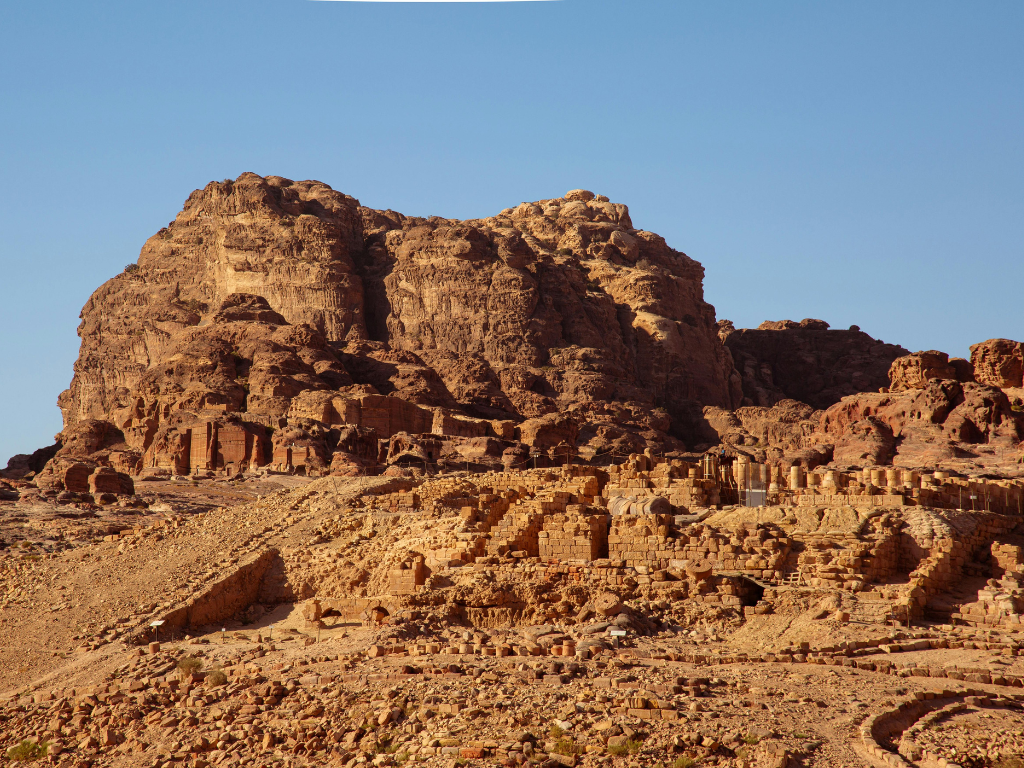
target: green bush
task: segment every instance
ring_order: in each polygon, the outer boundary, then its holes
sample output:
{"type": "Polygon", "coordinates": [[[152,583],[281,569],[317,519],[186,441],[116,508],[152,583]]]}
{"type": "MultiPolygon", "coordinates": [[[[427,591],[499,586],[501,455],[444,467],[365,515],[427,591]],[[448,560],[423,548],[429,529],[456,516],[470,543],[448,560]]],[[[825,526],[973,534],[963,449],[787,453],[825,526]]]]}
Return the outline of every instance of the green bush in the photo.
{"type": "Polygon", "coordinates": [[[131,263],[126,265],[123,271],[127,274],[131,274],[137,272],[140,268],[137,263],[131,263]]]}
{"type": "Polygon", "coordinates": [[[21,741],[18,745],[9,749],[7,753],[8,759],[12,761],[31,762],[46,756],[49,742],[34,742],[27,739],[21,741]]]}

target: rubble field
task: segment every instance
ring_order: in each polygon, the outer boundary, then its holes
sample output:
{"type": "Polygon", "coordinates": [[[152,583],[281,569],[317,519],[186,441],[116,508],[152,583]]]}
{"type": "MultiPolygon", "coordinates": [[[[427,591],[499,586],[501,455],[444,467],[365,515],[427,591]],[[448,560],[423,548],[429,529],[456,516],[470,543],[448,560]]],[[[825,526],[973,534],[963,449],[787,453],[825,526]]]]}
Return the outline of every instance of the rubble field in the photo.
{"type": "Polygon", "coordinates": [[[607,467],[576,465],[529,470],[310,479],[272,473],[139,483],[147,503],[80,510],[25,493],[0,507],[8,546],[0,553],[0,747],[9,760],[71,766],[543,765],[556,766],[948,766],[1010,768],[1024,764],[1024,535],[1021,482],[889,469],[805,471],[708,456],[694,463],[646,453],[607,467]]]}

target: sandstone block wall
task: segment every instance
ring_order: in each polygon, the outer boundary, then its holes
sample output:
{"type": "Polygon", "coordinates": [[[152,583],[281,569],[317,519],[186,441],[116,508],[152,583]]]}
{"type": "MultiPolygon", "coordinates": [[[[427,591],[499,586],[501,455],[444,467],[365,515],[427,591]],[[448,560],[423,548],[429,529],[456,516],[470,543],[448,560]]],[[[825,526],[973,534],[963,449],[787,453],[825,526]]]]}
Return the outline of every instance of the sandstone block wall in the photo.
{"type": "Polygon", "coordinates": [[[396,595],[406,595],[414,593],[417,587],[425,583],[427,572],[423,557],[419,556],[408,562],[403,562],[398,569],[391,571],[389,582],[389,593],[396,595]]]}
{"type": "Polygon", "coordinates": [[[993,562],[992,574],[994,578],[1000,578],[1009,573],[1024,573],[1024,543],[1013,543],[1001,541],[994,541],[991,547],[991,555],[993,562]]]}
{"type": "Polygon", "coordinates": [[[541,559],[568,560],[594,560],[608,555],[608,519],[606,513],[594,514],[587,514],[585,505],[568,505],[565,513],[558,513],[546,516],[541,530],[538,535],[538,554],[541,559]]]}

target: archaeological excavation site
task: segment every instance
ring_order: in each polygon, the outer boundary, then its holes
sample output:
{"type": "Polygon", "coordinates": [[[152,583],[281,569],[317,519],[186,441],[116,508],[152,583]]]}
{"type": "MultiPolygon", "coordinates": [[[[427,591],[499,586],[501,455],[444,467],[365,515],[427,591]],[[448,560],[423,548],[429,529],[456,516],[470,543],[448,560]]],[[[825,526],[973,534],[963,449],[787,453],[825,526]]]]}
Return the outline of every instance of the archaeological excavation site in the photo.
{"type": "Polygon", "coordinates": [[[0,475],[0,760],[72,768],[302,768],[306,766],[530,766],[598,768],[1024,768],[1024,343],[1005,339],[978,340],[967,360],[934,350],[916,352],[819,319],[769,321],[741,330],[704,300],[703,267],[654,233],[635,227],[626,206],[582,189],[468,222],[371,209],[322,183],[247,174],[193,191],[176,217],[146,242],[137,261],[94,291],[81,313],[79,356],[59,401],[64,426],[53,445],[12,458],[0,475]]]}

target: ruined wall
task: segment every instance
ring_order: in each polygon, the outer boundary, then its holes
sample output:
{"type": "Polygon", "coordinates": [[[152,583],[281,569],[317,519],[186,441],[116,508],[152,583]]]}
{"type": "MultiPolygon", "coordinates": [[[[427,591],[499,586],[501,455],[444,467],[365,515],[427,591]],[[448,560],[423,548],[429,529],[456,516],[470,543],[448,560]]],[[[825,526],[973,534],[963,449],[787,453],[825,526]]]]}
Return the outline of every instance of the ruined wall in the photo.
{"type": "Polygon", "coordinates": [[[258,599],[264,579],[273,562],[279,557],[279,550],[272,548],[264,551],[257,556],[240,565],[205,591],[191,599],[186,604],[162,617],[165,624],[161,631],[181,630],[215,624],[223,620],[236,617],[258,599]]]}

